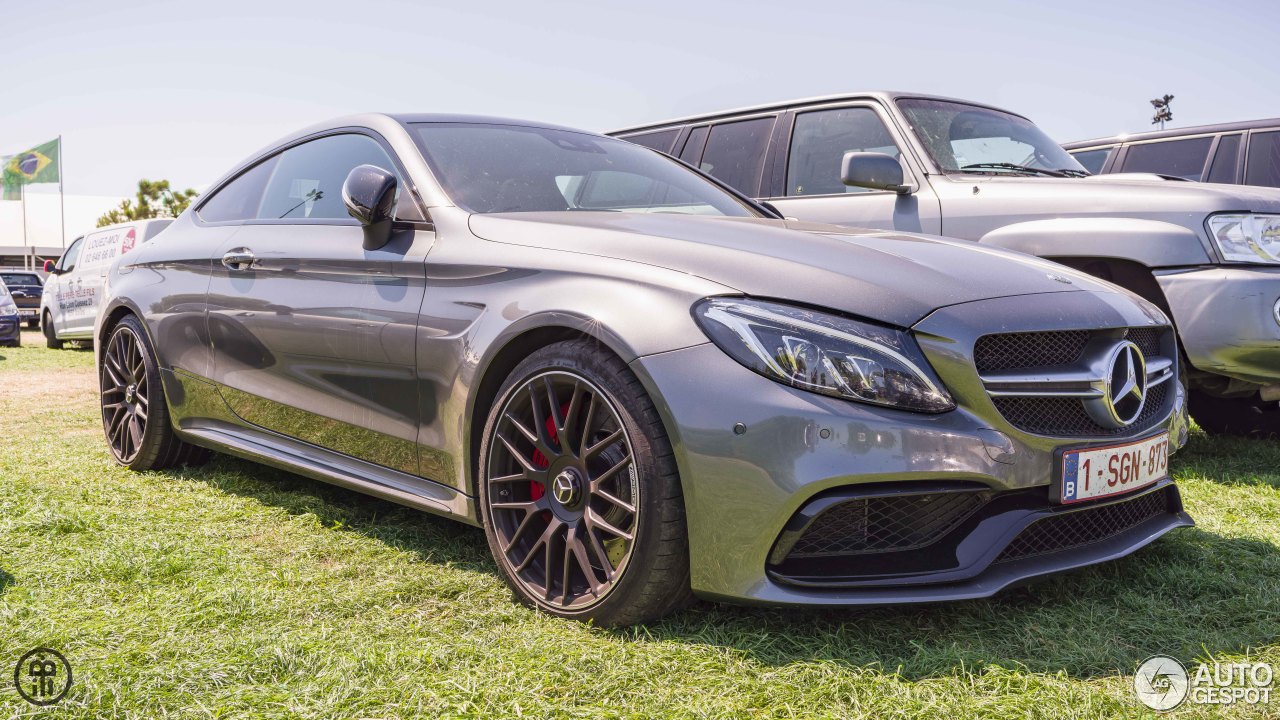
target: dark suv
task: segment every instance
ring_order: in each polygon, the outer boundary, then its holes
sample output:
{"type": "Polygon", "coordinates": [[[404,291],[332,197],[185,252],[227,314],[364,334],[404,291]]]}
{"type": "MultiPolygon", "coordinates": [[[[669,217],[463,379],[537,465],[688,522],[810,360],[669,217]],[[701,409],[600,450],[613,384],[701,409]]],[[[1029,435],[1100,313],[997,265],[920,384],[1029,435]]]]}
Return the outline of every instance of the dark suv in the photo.
{"type": "Polygon", "coordinates": [[[0,280],[8,289],[18,309],[20,320],[27,323],[28,328],[35,329],[39,327],[39,311],[43,290],[43,284],[39,275],[33,272],[5,271],[0,271],[0,280]]]}
{"type": "Polygon", "coordinates": [[[1280,187],[1280,118],[1182,128],[1066,143],[1062,146],[1091,173],[1100,174],[1143,172],[1202,182],[1280,187]]]}

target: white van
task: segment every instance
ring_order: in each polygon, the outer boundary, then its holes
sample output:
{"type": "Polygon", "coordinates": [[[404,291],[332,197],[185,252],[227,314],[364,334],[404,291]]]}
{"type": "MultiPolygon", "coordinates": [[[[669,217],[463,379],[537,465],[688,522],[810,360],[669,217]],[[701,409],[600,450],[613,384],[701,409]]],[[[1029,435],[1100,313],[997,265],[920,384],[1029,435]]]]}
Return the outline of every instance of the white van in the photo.
{"type": "Polygon", "coordinates": [[[47,261],[44,268],[49,276],[45,283],[40,312],[41,325],[49,348],[60,349],[65,340],[91,341],[105,279],[110,265],[118,257],[132,250],[139,244],[148,241],[174,221],[170,218],[122,223],[98,229],[75,240],[57,262],[47,261]]]}

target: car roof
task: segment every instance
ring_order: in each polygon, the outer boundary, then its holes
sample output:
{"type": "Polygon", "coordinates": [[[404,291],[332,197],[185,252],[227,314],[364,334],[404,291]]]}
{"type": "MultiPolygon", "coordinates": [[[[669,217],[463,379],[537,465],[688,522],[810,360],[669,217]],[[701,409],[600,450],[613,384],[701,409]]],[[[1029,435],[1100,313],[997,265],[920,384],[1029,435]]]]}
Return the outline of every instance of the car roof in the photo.
{"type": "Polygon", "coordinates": [[[889,104],[898,99],[918,99],[951,102],[985,108],[1025,117],[992,105],[965,99],[914,92],[878,90],[819,96],[775,102],[677,118],[656,122],[652,122],[609,131],[609,136],[664,128],[670,126],[713,121],[737,115],[785,110],[792,107],[818,105],[858,100],[876,100],[889,104]]]}
{"type": "Polygon", "coordinates": [[[1065,149],[1072,150],[1101,145],[1108,145],[1139,141],[1205,134],[1242,131],[1259,128],[1271,128],[1280,127],[1280,118],[1212,124],[1126,134],[1062,143],[1065,149]]]}

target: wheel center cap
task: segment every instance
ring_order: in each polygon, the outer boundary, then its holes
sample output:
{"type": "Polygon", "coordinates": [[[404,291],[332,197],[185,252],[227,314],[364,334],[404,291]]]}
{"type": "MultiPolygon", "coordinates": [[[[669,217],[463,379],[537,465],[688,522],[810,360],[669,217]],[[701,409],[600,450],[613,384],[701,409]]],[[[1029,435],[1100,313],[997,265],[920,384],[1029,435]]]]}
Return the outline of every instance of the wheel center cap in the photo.
{"type": "Polygon", "coordinates": [[[552,495],[561,506],[571,507],[577,503],[581,496],[581,478],[578,472],[573,468],[566,468],[555,477],[552,483],[552,495]]]}
{"type": "Polygon", "coordinates": [[[131,404],[135,402],[137,391],[136,385],[129,385],[125,392],[125,401],[131,404]]]}

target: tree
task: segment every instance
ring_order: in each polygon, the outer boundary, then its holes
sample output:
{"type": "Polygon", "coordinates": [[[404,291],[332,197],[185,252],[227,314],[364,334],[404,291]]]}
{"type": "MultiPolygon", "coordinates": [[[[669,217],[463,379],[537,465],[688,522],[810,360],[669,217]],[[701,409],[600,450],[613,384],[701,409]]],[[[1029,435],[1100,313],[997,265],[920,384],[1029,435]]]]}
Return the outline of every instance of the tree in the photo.
{"type": "Polygon", "coordinates": [[[98,218],[96,226],[100,227],[128,221],[156,218],[176,217],[198,197],[198,193],[193,189],[172,191],[168,180],[151,181],[143,178],[138,184],[138,190],[134,200],[127,199],[122,201],[118,207],[112,209],[98,218]]]}

